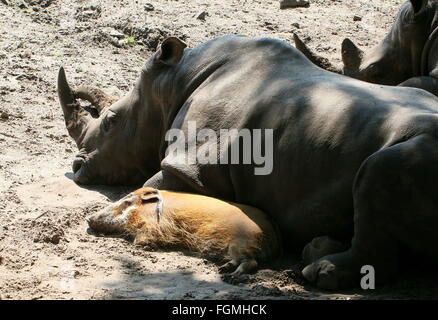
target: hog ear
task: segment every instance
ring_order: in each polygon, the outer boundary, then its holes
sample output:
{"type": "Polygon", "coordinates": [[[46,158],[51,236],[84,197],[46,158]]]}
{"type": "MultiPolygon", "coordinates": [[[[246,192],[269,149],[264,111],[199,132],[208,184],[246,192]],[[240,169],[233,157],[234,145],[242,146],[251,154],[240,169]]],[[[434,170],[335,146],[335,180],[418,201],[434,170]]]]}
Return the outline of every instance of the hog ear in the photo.
{"type": "Polygon", "coordinates": [[[158,50],[157,55],[157,60],[165,64],[170,66],[175,65],[179,62],[183,55],[184,50],[187,46],[183,41],[176,37],[170,37],[165,39],[158,50]]]}
{"type": "Polygon", "coordinates": [[[142,202],[157,202],[160,200],[160,196],[159,195],[158,190],[145,190],[141,195],[142,202]]]}
{"type": "Polygon", "coordinates": [[[415,15],[416,14],[420,12],[427,6],[428,0],[410,0],[411,3],[414,10],[415,15]]]}
{"type": "Polygon", "coordinates": [[[350,39],[347,38],[346,37],[342,43],[342,58],[344,65],[345,69],[358,70],[361,64],[363,57],[363,51],[356,46],[350,39]]]}

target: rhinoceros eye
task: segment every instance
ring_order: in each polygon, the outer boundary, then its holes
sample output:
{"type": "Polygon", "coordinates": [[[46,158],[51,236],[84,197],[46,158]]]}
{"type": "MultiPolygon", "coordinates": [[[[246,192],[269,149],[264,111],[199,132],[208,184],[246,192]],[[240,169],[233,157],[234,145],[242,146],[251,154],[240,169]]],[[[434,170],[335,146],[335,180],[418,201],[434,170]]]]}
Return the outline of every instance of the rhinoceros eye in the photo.
{"type": "Polygon", "coordinates": [[[384,76],[384,72],[381,67],[375,64],[371,64],[367,69],[367,76],[372,79],[378,79],[384,76]]]}
{"type": "Polygon", "coordinates": [[[109,132],[114,126],[117,121],[117,114],[110,110],[105,116],[102,121],[103,130],[106,132],[109,132]]]}

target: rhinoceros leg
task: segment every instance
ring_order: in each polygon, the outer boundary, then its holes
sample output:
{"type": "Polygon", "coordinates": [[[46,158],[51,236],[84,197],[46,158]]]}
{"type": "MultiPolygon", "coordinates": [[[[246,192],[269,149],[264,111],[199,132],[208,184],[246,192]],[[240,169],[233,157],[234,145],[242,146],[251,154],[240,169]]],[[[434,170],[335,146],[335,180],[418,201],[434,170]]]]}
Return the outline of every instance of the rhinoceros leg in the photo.
{"type": "Polygon", "coordinates": [[[438,140],[427,135],[422,135],[377,152],[368,158],[362,165],[357,175],[353,190],[355,213],[354,218],[355,230],[351,248],[343,252],[326,256],[311,264],[303,270],[303,275],[322,289],[336,289],[359,286],[361,275],[361,268],[366,265],[374,266],[375,273],[375,280],[377,284],[384,283],[394,277],[398,269],[400,243],[417,252],[438,258],[438,140]]]}
{"type": "Polygon", "coordinates": [[[306,265],[316,261],[321,258],[327,255],[341,252],[346,250],[348,247],[345,243],[335,240],[327,236],[322,236],[324,237],[319,237],[315,238],[309,243],[304,247],[302,254],[303,261],[306,265]]]}
{"type": "Polygon", "coordinates": [[[182,180],[168,172],[164,170],[161,170],[149,179],[144,183],[143,187],[149,187],[162,190],[169,190],[183,192],[194,192],[193,188],[192,188],[182,180]]]}
{"type": "Polygon", "coordinates": [[[435,78],[430,76],[423,76],[419,77],[414,77],[407,80],[400,84],[398,85],[400,86],[407,87],[411,87],[423,89],[437,96],[438,96],[438,79],[435,78]]]}

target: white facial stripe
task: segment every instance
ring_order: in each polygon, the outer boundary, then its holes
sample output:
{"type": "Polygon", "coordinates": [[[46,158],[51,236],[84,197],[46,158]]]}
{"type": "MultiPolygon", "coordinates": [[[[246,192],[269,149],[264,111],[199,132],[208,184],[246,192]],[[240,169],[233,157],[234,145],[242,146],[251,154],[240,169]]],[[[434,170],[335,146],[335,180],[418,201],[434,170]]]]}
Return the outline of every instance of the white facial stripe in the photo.
{"type": "Polygon", "coordinates": [[[120,215],[115,219],[118,223],[127,224],[129,215],[129,213],[133,210],[137,209],[137,206],[133,205],[132,205],[123,210],[121,215],[120,215]]]}
{"type": "Polygon", "coordinates": [[[130,206],[122,211],[122,214],[116,217],[115,218],[113,221],[118,224],[123,224],[123,225],[127,223],[128,222],[129,212],[137,208],[136,206],[130,206]]]}
{"type": "Polygon", "coordinates": [[[127,217],[131,211],[137,209],[138,207],[134,205],[132,205],[128,207],[122,211],[122,216],[126,216],[127,217]]]}

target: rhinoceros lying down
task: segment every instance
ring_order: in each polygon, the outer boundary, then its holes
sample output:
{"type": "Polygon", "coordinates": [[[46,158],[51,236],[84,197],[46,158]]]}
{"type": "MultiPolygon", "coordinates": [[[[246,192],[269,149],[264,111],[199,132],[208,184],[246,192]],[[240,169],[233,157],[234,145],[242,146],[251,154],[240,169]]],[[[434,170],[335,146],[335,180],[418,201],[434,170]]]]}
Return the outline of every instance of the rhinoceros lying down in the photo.
{"type": "Polygon", "coordinates": [[[296,47],[318,65],[328,70],[338,72],[365,81],[380,84],[422,88],[438,96],[438,0],[409,0],[403,4],[390,31],[382,41],[372,50],[364,53],[348,38],[343,41],[342,48],[343,70],[339,70],[324,59],[311,52],[297,36],[294,37],[296,47]]]}
{"type": "Polygon", "coordinates": [[[223,271],[232,271],[233,276],[251,272],[257,268],[258,260],[267,262],[280,253],[281,243],[277,228],[263,212],[250,206],[235,204],[200,195],[165,191],[143,187],[129,194],[120,200],[89,217],[88,222],[91,228],[99,232],[127,235],[134,238],[134,243],[151,247],[183,248],[200,253],[206,256],[228,261],[219,269],[223,271]]]}
{"type": "Polygon", "coordinates": [[[420,89],[375,85],[326,71],[314,65],[299,51],[284,42],[268,38],[256,39],[239,36],[223,36],[206,42],[190,49],[177,38],[168,38],[146,62],[134,87],[128,95],[109,106],[103,105],[98,118],[91,118],[76,101],[77,95],[68,85],[62,68],[59,75],[59,94],[68,130],[76,142],[80,151],[74,163],[75,182],[86,184],[128,184],[146,180],[145,187],[202,194],[253,206],[267,213],[278,225],[288,247],[299,249],[316,237],[327,236],[351,244],[349,250],[324,257],[305,268],[304,276],[321,287],[332,289],[359,285],[360,271],[363,265],[374,265],[378,283],[393,279],[399,266],[400,249],[402,245],[432,257],[438,257],[438,133],[438,103],[436,97],[420,89]],[[213,162],[185,161],[191,154],[189,147],[185,153],[165,152],[167,147],[166,132],[177,128],[187,140],[183,146],[193,145],[217,151],[217,140],[212,138],[194,139],[189,129],[194,121],[199,129],[211,129],[214,134],[222,129],[253,130],[255,142],[250,163],[241,160],[249,155],[244,145],[237,149],[239,157],[234,163],[222,164],[218,160],[228,157],[235,143],[225,143],[215,155],[213,162]],[[255,169],[261,169],[255,155],[263,145],[266,156],[265,170],[256,174],[255,169]],[[274,129],[271,141],[267,130],[262,138],[256,135],[256,129],[274,129]]]}

